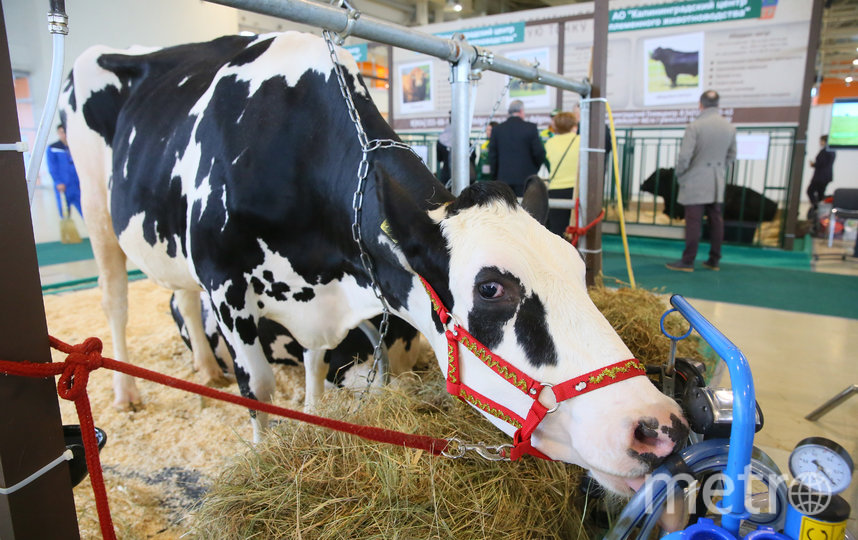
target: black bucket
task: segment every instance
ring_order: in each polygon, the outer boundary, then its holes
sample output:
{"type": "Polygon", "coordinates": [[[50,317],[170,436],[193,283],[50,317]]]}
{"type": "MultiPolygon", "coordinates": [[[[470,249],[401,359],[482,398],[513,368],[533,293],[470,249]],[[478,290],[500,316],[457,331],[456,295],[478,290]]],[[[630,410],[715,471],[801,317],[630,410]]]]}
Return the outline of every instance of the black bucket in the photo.
{"type": "MultiPolygon", "coordinates": [[[[73,452],[73,457],[69,462],[69,467],[71,478],[72,487],[76,486],[85,478],[88,473],[81,429],[80,425],[63,425],[63,431],[66,448],[73,452]]],[[[106,443],[107,437],[105,432],[99,428],[95,427],[95,433],[99,451],[103,448],[106,443]]]]}

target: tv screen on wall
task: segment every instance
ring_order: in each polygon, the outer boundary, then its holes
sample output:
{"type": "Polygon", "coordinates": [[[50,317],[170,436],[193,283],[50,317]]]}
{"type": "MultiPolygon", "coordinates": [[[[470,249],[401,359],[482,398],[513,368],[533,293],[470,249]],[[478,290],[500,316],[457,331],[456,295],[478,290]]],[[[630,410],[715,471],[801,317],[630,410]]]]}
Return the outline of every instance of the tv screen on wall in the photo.
{"type": "Polygon", "coordinates": [[[832,107],[832,113],[829,133],[828,146],[838,148],[858,148],[858,98],[835,98],[832,107]]]}

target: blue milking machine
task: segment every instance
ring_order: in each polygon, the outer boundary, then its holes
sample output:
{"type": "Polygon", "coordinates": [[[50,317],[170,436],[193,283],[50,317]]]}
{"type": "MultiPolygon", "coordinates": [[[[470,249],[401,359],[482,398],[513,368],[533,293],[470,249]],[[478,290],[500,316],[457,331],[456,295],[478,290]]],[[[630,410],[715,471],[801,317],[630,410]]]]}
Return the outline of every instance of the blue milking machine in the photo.
{"type": "Polygon", "coordinates": [[[754,433],[763,427],[763,415],[756,401],[750,366],[741,351],[680,296],[674,295],[669,302],[674,306],[661,317],[661,331],[672,340],[669,363],[657,371],[663,392],[680,402],[691,429],[690,444],[672,456],[649,476],[646,482],[630,500],[605,536],[605,540],[648,539],[671,504],[684,514],[690,505],[691,526],[663,537],[672,540],[843,540],[851,537],[845,530],[850,511],[849,504],[837,494],[849,484],[853,470],[852,460],[844,449],[829,439],[814,437],[799,442],[789,459],[789,467],[794,479],[789,487],[780,470],[766,454],[753,446],[754,433]],[[725,362],[729,371],[732,389],[709,388],[704,382],[702,364],[676,357],[676,342],[689,336],[692,330],[696,331],[725,362]],[[672,312],[679,312],[691,326],[683,336],[674,336],[665,331],[664,320],[672,312]]]}

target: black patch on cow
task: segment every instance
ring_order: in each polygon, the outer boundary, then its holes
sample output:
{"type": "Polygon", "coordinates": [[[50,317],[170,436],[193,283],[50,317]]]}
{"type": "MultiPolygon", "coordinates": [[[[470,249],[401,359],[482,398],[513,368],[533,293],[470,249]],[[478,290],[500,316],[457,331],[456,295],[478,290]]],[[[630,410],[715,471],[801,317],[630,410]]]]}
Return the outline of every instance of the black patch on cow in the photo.
{"type": "Polygon", "coordinates": [[[258,322],[257,328],[259,340],[267,359],[269,363],[277,363],[289,365],[298,365],[298,362],[302,360],[304,349],[298,342],[294,340],[286,328],[276,322],[266,318],[261,318],[258,322]],[[285,357],[282,350],[275,351],[273,348],[275,342],[286,340],[285,353],[285,357]]]}
{"type": "Polygon", "coordinates": [[[83,105],[83,115],[88,127],[100,135],[109,147],[113,146],[116,129],[116,121],[124,100],[119,88],[112,86],[107,86],[102,89],[92,93],[83,105]]]}
{"type": "Polygon", "coordinates": [[[648,452],[640,453],[631,448],[627,450],[627,454],[631,457],[640,461],[648,466],[651,471],[660,464],[664,460],[656,455],[656,454],[648,452]]]}
{"type": "Polygon", "coordinates": [[[252,317],[237,317],[235,320],[235,328],[238,333],[240,338],[244,343],[249,345],[254,343],[257,338],[257,330],[256,323],[252,317]]]}
{"type": "Polygon", "coordinates": [[[276,282],[271,285],[270,294],[275,299],[282,301],[286,301],[288,298],[287,294],[290,292],[290,288],[286,283],[276,282]]]}
{"type": "MultiPolygon", "coordinates": [[[[266,281],[271,282],[275,281],[274,280],[274,276],[272,271],[268,270],[264,270],[263,273],[263,277],[266,281]]],[[[285,291],[288,292],[288,291],[289,290],[285,291]]]]}
{"type": "Polygon", "coordinates": [[[254,276],[251,278],[250,283],[256,295],[260,295],[264,292],[265,288],[265,284],[258,278],[254,276]]]}
{"type": "MultiPolygon", "coordinates": [[[[68,75],[65,86],[64,91],[68,93],[67,103],[72,111],[75,112],[77,111],[77,104],[74,87],[74,72],[75,71],[71,70],[68,75]]],[[[66,124],[65,119],[61,118],[61,122],[64,127],[66,124]]]]}
{"type": "Polygon", "coordinates": [[[446,213],[447,217],[453,216],[465,209],[477,206],[487,206],[498,202],[505,203],[510,209],[514,209],[518,204],[515,194],[511,188],[507,184],[497,181],[492,181],[488,182],[480,182],[472,184],[464,189],[461,193],[458,198],[446,207],[446,213]]]}
{"type": "MultiPolygon", "coordinates": [[[[250,386],[249,374],[244,370],[240,364],[235,363],[234,368],[235,378],[242,396],[252,399],[257,399],[250,386]]],[[[251,410],[251,417],[255,419],[255,411],[251,410]]]]}
{"type": "Polygon", "coordinates": [[[488,348],[497,347],[501,342],[504,335],[503,327],[515,314],[519,306],[524,290],[520,280],[509,272],[503,271],[495,267],[487,267],[480,270],[476,275],[473,290],[473,306],[468,315],[468,331],[488,348]],[[504,289],[504,296],[496,300],[486,300],[480,294],[480,285],[488,282],[498,282],[504,289]]]}
{"type": "Polygon", "coordinates": [[[240,310],[244,308],[247,289],[247,283],[243,281],[235,281],[227,289],[225,293],[225,298],[227,302],[233,309],[240,310]]]}
{"type": "Polygon", "coordinates": [[[303,287],[301,291],[294,294],[293,297],[294,300],[302,302],[308,302],[314,298],[315,298],[315,293],[312,288],[307,287],[303,287]]]}
{"type": "Polygon", "coordinates": [[[688,425],[675,415],[670,414],[671,426],[663,425],[661,427],[661,431],[666,434],[667,434],[671,441],[678,445],[680,445],[687,441],[689,430],[688,425]]]}
{"type": "Polygon", "coordinates": [[[258,308],[262,309],[264,308],[264,304],[263,301],[259,300],[257,303],[258,308]]]}
{"type": "Polygon", "coordinates": [[[531,364],[538,367],[557,364],[557,354],[553,339],[549,332],[544,305],[536,293],[524,298],[518,313],[514,327],[517,340],[524,350],[531,364]]]}
{"type": "Polygon", "coordinates": [[[229,306],[226,304],[221,304],[219,309],[220,319],[227,328],[231,331],[233,330],[234,326],[233,318],[229,306]]]}
{"type": "Polygon", "coordinates": [[[231,67],[238,66],[253,62],[269,48],[274,38],[270,38],[254,44],[248,47],[242,52],[236,55],[228,65],[231,67]]]}

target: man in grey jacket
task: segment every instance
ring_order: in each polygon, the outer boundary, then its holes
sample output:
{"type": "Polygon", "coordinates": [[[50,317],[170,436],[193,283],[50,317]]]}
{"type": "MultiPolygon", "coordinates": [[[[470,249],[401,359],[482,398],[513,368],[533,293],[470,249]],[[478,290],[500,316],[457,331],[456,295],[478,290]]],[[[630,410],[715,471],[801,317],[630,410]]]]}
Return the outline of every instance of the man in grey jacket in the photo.
{"type": "Polygon", "coordinates": [[[686,129],[677,159],[676,171],[679,187],[677,201],[685,206],[685,247],[681,259],[666,265],[671,270],[692,272],[699,244],[703,212],[708,216],[711,246],[709,256],[702,266],[711,270],[719,270],[724,229],[721,209],[724,199],[726,172],[736,157],[736,129],[718,113],[719,95],[715,90],[708,90],[700,96],[700,115],[686,129]]]}

